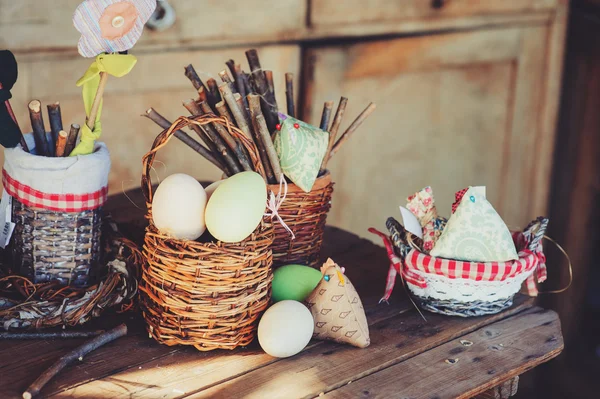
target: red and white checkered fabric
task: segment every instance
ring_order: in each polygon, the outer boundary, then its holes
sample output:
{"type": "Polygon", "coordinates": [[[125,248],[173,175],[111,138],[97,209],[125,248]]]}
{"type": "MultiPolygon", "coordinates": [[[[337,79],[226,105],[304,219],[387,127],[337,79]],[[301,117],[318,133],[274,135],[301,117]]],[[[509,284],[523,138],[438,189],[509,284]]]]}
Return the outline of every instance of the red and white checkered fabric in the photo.
{"type": "Polygon", "coordinates": [[[32,207],[55,211],[74,212],[78,212],[95,209],[101,206],[106,202],[108,195],[108,187],[104,186],[99,190],[94,192],[82,194],[59,194],[45,193],[34,189],[15,180],[4,169],[2,175],[2,180],[4,188],[11,196],[27,206],[32,207]]]}
{"type": "MultiPolygon", "coordinates": [[[[401,272],[406,281],[421,288],[427,288],[427,283],[416,271],[445,277],[451,279],[466,279],[474,281],[503,281],[509,278],[513,278],[520,274],[529,272],[537,268],[537,277],[540,282],[546,280],[545,256],[541,253],[536,253],[526,249],[521,251],[517,260],[505,262],[475,262],[452,260],[431,256],[412,249],[406,257],[401,272]]],[[[537,290],[534,273],[527,280],[527,285],[530,295],[537,295],[537,290]]]]}

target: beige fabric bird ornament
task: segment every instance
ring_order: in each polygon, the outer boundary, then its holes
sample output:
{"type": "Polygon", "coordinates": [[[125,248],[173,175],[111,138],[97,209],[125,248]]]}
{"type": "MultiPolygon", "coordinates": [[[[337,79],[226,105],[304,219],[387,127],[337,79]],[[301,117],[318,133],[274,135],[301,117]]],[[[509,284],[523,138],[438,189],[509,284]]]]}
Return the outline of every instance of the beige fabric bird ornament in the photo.
{"type": "Polygon", "coordinates": [[[315,324],[313,338],[324,340],[331,340],[342,343],[346,343],[361,348],[367,347],[370,343],[368,325],[364,309],[358,293],[350,281],[344,274],[344,270],[337,265],[331,258],[321,268],[323,278],[306,300],[306,304],[313,316],[315,324]]]}

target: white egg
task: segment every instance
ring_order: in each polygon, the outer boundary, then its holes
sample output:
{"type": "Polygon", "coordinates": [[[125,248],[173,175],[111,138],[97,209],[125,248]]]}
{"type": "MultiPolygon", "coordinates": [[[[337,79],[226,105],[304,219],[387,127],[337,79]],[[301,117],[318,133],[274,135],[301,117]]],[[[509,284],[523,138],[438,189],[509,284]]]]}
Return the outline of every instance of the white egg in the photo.
{"type": "Polygon", "coordinates": [[[194,240],[201,236],[206,229],[205,218],[205,211],[207,200],[207,196],[205,191],[199,182],[191,176],[184,174],[173,174],[165,179],[158,187],[153,197],[152,206],[152,213],[154,225],[158,228],[161,233],[165,234],[177,239],[186,240],[194,240]]]}
{"type": "Polygon", "coordinates": [[[263,315],[259,323],[258,332],[258,340],[263,350],[268,354],[275,357],[282,358],[293,356],[303,350],[309,342],[312,336],[314,329],[314,321],[311,313],[306,306],[299,302],[291,300],[284,300],[273,305],[263,315]]]}

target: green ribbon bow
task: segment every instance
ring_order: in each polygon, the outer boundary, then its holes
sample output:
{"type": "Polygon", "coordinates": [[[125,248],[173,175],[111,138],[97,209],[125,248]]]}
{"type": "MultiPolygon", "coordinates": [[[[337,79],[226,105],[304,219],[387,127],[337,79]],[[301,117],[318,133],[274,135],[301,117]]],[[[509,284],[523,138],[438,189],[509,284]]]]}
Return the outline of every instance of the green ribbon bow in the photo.
{"type": "MultiPolygon", "coordinates": [[[[137,61],[136,57],[132,55],[114,54],[102,54],[97,56],[95,60],[81,78],[77,82],[77,86],[82,87],[82,91],[86,115],[89,117],[100,82],[100,73],[104,72],[116,77],[122,77],[128,74],[133,68],[137,61]]],[[[81,138],[80,142],[71,153],[70,156],[85,155],[93,153],[95,141],[101,136],[102,130],[100,119],[102,108],[102,98],[97,115],[94,122],[94,127],[93,132],[85,123],[81,128],[81,138]]]]}

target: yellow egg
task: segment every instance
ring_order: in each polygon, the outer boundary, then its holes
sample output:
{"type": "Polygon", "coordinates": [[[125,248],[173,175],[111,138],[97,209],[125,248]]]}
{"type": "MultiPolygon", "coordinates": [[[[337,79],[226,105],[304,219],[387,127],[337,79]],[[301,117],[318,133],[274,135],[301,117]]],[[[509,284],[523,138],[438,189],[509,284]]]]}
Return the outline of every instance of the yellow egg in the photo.
{"type": "Polygon", "coordinates": [[[224,181],[225,183],[225,179],[221,180],[219,180],[214,182],[206,187],[205,190],[205,191],[207,195],[207,199],[210,200],[210,198],[218,186],[219,187],[224,181]]]}
{"type": "Polygon", "coordinates": [[[254,172],[248,171],[236,174],[220,183],[211,196],[206,208],[205,217],[207,229],[216,238],[221,241],[230,243],[244,240],[255,230],[262,220],[266,208],[267,194],[266,184],[261,176],[254,172]]]}
{"type": "Polygon", "coordinates": [[[206,229],[204,214],[207,200],[206,194],[200,183],[194,178],[185,174],[174,174],[167,177],[158,187],[153,197],[152,206],[152,215],[154,225],[164,234],[182,240],[194,240],[201,236],[206,229]]]}

